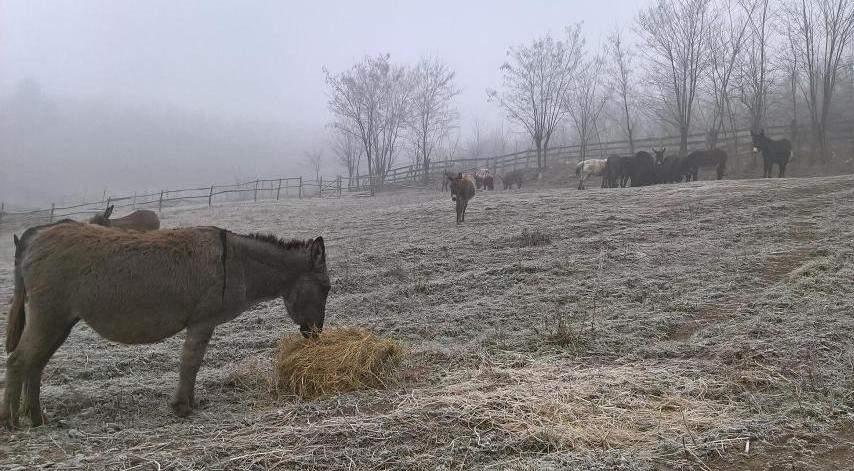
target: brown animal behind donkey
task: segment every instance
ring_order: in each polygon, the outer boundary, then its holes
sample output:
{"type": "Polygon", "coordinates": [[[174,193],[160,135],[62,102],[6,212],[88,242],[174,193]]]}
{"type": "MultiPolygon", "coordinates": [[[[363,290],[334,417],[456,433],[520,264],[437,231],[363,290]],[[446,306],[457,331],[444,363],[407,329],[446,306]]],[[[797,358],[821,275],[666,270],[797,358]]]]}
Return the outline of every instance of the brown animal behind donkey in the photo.
{"type": "Polygon", "coordinates": [[[452,199],[456,204],[457,224],[464,222],[465,214],[469,200],[473,198],[475,194],[475,184],[474,180],[471,176],[460,173],[456,177],[448,176],[450,184],[452,199]]]}
{"type": "Polygon", "coordinates": [[[131,230],[143,231],[156,230],[160,229],[160,222],[159,218],[155,212],[150,210],[137,210],[124,217],[116,219],[109,219],[114,209],[113,204],[107,208],[103,214],[96,215],[90,219],[89,223],[103,226],[131,230]]]}
{"type": "Polygon", "coordinates": [[[13,306],[8,318],[6,386],[0,417],[0,424],[16,427],[22,386],[26,390],[32,423],[37,426],[43,423],[39,398],[41,375],[50,358],[65,340],[75,324],[81,319],[102,336],[113,341],[129,344],[155,343],[187,329],[181,361],[178,387],[170,404],[176,415],[187,416],[193,408],[195,379],[209,341],[216,326],[232,319],[258,302],[281,296],[289,315],[306,337],[323,328],[327,295],[330,289],[323,239],[284,242],[272,236],[240,235],[215,227],[188,228],[147,232],[121,231],[69,221],[25,233],[18,245],[20,252],[16,258],[13,306]]]}

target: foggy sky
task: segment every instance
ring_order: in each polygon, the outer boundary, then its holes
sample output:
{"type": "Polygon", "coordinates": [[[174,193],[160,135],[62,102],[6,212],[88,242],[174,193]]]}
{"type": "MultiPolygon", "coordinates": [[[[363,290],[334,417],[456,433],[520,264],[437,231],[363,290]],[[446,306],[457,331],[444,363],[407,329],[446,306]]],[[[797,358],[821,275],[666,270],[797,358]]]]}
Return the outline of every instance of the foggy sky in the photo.
{"type": "MultiPolygon", "coordinates": [[[[559,36],[565,26],[582,20],[588,43],[596,44],[618,25],[628,27],[645,0],[574,1],[432,1],[410,2],[376,1],[295,2],[275,1],[178,1],[150,0],[135,2],[80,0],[46,1],[0,0],[0,95],[10,94],[24,77],[35,79],[47,95],[164,110],[173,109],[226,120],[272,122],[295,135],[315,136],[331,118],[327,110],[322,67],[341,72],[367,54],[390,53],[395,62],[413,63],[426,54],[444,59],[457,73],[457,83],[463,93],[456,99],[464,127],[476,118],[489,123],[499,120],[499,111],[486,101],[485,89],[500,86],[500,67],[508,46],[529,41],[548,32],[559,36]]],[[[306,143],[300,142],[283,152],[298,159],[306,143]]]]}

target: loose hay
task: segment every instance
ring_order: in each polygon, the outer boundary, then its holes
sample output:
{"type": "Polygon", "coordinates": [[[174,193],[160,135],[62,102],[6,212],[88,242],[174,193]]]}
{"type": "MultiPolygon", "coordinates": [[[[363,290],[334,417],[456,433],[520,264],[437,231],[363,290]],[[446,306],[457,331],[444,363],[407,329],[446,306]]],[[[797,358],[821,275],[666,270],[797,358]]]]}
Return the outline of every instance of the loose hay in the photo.
{"type": "Polygon", "coordinates": [[[344,328],[325,331],[316,339],[306,339],[294,335],[283,337],[279,344],[275,359],[276,386],[279,392],[293,394],[304,399],[311,399],[326,395],[368,388],[383,388],[387,385],[394,367],[398,365],[403,353],[402,347],[393,340],[381,338],[362,328],[344,328]]]}

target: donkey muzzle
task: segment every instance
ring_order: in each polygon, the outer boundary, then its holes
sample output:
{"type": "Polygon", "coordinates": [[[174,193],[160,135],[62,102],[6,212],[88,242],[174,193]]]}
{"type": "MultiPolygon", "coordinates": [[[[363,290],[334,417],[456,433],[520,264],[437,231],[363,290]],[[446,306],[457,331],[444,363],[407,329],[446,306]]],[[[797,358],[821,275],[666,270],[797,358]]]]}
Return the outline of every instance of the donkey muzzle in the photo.
{"type": "Polygon", "coordinates": [[[304,338],[316,338],[320,335],[322,331],[322,327],[315,326],[301,325],[299,329],[301,333],[304,338]]]}

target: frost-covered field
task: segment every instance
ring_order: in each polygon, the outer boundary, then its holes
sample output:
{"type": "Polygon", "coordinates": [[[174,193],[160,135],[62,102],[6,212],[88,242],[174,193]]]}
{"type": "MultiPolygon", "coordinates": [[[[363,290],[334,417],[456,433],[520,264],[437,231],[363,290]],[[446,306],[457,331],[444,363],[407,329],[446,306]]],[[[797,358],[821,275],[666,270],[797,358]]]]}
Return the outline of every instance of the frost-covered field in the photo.
{"type": "MultiPolygon", "coordinates": [[[[449,196],[433,192],[391,193],[373,199],[307,200],[165,212],[163,226],[216,225],[238,232],[263,231],[296,238],[324,235],[334,284],[326,326],[358,325],[403,341],[411,351],[397,384],[387,390],[362,392],[310,402],[273,397],[268,391],[271,357],[278,337],[295,331],[279,301],[262,305],[217,330],[201,371],[196,396],[204,402],[187,421],[172,417],[167,402],[176,384],[180,336],[154,346],[130,347],[108,343],[80,324],[47,367],[42,396],[51,424],[38,429],[0,433],[0,466],[13,468],[138,469],[375,469],[564,468],[601,469],[843,469],[854,465],[854,177],[725,181],[615,190],[534,189],[478,194],[469,206],[466,223],[458,228],[449,196]]],[[[5,307],[11,295],[12,237],[0,233],[0,301],[5,307]]]]}

